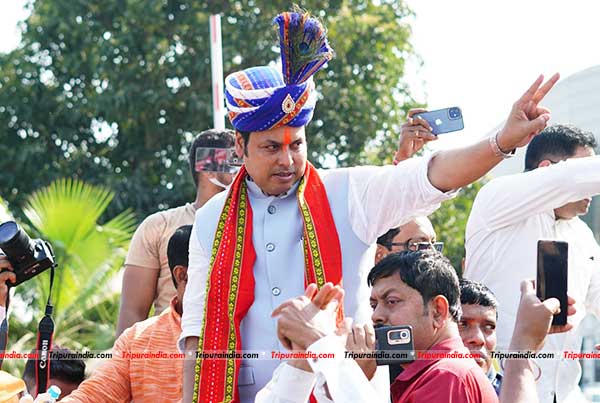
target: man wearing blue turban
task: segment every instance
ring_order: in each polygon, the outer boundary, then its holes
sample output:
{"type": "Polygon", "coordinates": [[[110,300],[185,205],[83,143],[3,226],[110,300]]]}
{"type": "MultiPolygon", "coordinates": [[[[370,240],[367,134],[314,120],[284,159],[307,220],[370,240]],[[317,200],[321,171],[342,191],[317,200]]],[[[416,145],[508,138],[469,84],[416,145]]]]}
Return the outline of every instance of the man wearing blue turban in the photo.
{"type": "MultiPolygon", "coordinates": [[[[216,196],[198,211],[190,242],[189,280],[185,295],[180,348],[198,353],[198,360],[186,360],[184,371],[184,403],[253,402],[255,394],[269,381],[279,362],[264,358],[291,345],[277,341],[276,321],[269,314],[283,302],[302,294],[308,284],[315,283],[320,288],[327,283],[344,284],[345,298],[338,310],[338,323],[345,315],[353,317],[356,323],[366,323],[370,318],[369,295],[366,278],[374,258],[377,237],[417,216],[427,216],[455,194],[455,190],[480,178],[518,146],[523,146],[546,125],[550,113],[537,104],[556,82],[558,75],[543,85],[541,76],[514,106],[504,127],[497,135],[467,147],[437,153],[429,157],[408,159],[395,166],[363,167],[317,171],[307,160],[306,126],[311,120],[317,97],[312,76],[333,57],[324,27],[306,12],[284,12],[274,19],[279,32],[282,69],[269,66],[255,67],[230,74],[225,81],[229,118],[236,131],[236,151],[245,162],[228,191],[216,196]],[[240,353],[259,352],[258,360],[240,353]]],[[[403,134],[428,141],[435,138],[424,120],[411,118],[403,127],[403,134]]]]}

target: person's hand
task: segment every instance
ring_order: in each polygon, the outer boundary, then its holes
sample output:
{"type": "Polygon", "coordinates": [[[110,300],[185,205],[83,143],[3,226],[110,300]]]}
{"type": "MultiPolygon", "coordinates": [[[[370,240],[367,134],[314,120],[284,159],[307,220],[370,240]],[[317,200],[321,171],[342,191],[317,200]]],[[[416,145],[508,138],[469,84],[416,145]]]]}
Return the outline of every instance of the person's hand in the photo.
{"type": "Polygon", "coordinates": [[[407,122],[402,125],[398,149],[394,158],[394,162],[397,163],[411,157],[423,147],[427,143],[433,140],[437,140],[437,136],[433,135],[431,127],[427,121],[419,117],[413,118],[414,115],[419,113],[426,112],[426,110],[421,108],[409,109],[407,122]]]}
{"type": "Polygon", "coordinates": [[[6,302],[8,294],[9,289],[8,282],[15,283],[16,281],[16,277],[13,271],[12,265],[6,256],[0,253],[0,306],[6,306],[6,302]]]}
{"type": "MultiPolygon", "coordinates": [[[[535,284],[533,280],[524,280],[521,284],[521,298],[518,310],[510,348],[512,350],[530,350],[537,351],[542,348],[546,335],[550,333],[554,333],[565,332],[571,329],[572,325],[568,323],[563,326],[551,326],[552,319],[554,315],[560,312],[560,304],[557,298],[549,298],[542,302],[536,295],[535,288],[535,284]]],[[[574,298],[568,297],[568,316],[574,315],[576,311],[574,306],[575,302],[574,298]]]]}
{"type": "Polygon", "coordinates": [[[552,88],[560,77],[557,72],[545,83],[541,85],[544,77],[541,74],[537,79],[523,95],[520,99],[515,102],[504,126],[497,136],[497,143],[501,150],[506,153],[516,148],[527,145],[533,137],[542,131],[550,118],[550,110],[538,104],[552,88]]]}
{"type": "MultiPolygon", "coordinates": [[[[354,325],[348,330],[346,330],[346,350],[356,353],[372,353],[375,349],[375,333],[372,324],[365,324],[364,326],[358,325],[354,325]]],[[[369,358],[367,359],[356,359],[357,363],[365,375],[369,380],[372,379],[377,368],[377,364],[375,359],[369,358]]]]}
{"type": "Polygon", "coordinates": [[[335,286],[331,283],[327,283],[317,292],[316,284],[309,284],[303,296],[288,300],[275,309],[272,313],[272,317],[279,316],[277,324],[277,336],[285,348],[289,350],[296,346],[303,350],[319,339],[335,331],[335,309],[342,299],[344,291],[340,286],[335,286]]]}

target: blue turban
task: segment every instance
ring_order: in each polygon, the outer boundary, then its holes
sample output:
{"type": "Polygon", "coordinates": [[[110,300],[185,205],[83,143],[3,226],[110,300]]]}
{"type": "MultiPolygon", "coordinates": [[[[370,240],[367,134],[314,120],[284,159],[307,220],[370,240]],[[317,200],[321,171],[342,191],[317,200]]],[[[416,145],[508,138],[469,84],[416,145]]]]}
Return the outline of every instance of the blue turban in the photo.
{"type": "Polygon", "coordinates": [[[225,94],[230,121],[236,130],[248,132],[264,131],[285,125],[295,127],[305,126],[312,118],[317,96],[312,76],[328,61],[333,57],[333,52],[328,44],[324,27],[314,18],[305,13],[293,12],[286,12],[277,16],[274,21],[279,27],[282,71],[270,66],[255,67],[233,73],[225,78],[225,94]]]}

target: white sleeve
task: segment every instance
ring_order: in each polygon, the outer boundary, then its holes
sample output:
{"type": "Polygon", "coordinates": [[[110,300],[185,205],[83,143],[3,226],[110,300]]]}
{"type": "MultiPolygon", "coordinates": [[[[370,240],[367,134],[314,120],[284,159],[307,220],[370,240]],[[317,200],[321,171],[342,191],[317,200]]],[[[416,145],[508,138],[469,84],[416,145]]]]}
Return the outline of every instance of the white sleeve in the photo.
{"type": "Polygon", "coordinates": [[[198,237],[196,220],[191,232],[189,248],[188,276],[188,280],[183,300],[183,312],[181,320],[181,326],[182,330],[178,342],[179,351],[184,351],[185,341],[186,337],[199,337],[201,332],[205,301],[210,257],[201,245],[198,237]]]}
{"type": "Polygon", "coordinates": [[[272,378],[267,385],[260,390],[255,397],[255,403],[307,403],[315,383],[315,375],[311,372],[307,372],[291,366],[284,362],[277,367],[274,372],[272,378]]]}
{"type": "Polygon", "coordinates": [[[585,299],[585,304],[587,312],[591,313],[596,316],[597,319],[600,319],[600,248],[593,234],[585,224],[581,224],[585,226],[586,236],[589,240],[590,250],[593,260],[593,265],[590,282],[587,291],[585,299]]]}
{"type": "Polygon", "coordinates": [[[6,316],[6,308],[4,306],[0,306],[0,324],[3,321],[6,316]]]}
{"type": "Polygon", "coordinates": [[[353,359],[345,358],[345,350],[335,339],[335,334],[320,339],[307,348],[307,352],[311,352],[317,355],[335,353],[335,358],[316,358],[307,360],[317,376],[317,384],[314,393],[319,403],[362,403],[366,402],[373,403],[387,403],[389,399],[389,390],[378,390],[366,377],[358,365],[353,359]],[[325,390],[325,382],[327,386],[325,390]]]}
{"type": "Polygon", "coordinates": [[[502,177],[495,179],[482,188],[477,196],[473,206],[473,211],[486,230],[490,231],[517,223],[532,216],[550,211],[567,203],[583,199],[600,193],[600,157],[574,158],[551,166],[536,169],[528,172],[502,177]]]}
{"type": "MultiPolygon", "coordinates": [[[[596,266],[591,279],[586,297],[585,305],[587,310],[595,315],[597,319],[600,319],[600,267],[597,266],[600,262],[596,262],[596,266]]],[[[598,258],[598,256],[595,257],[598,258]]]]}
{"type": "Polygon", "coordinates": [[[433,186],[428,178],[428,164],[433,155],[426,157],[418,157],[405,160],[394,166],[390,165],[381,167],[369,166],[349,168],[348,206],[351,226],[358,237],[367,244],[373,244],[377,238],[392,228],[399,226],[418,216],[427,216],[437,209],[442,201],[452,198],[456,195],[456,191],[444,193],[433,186]]]}

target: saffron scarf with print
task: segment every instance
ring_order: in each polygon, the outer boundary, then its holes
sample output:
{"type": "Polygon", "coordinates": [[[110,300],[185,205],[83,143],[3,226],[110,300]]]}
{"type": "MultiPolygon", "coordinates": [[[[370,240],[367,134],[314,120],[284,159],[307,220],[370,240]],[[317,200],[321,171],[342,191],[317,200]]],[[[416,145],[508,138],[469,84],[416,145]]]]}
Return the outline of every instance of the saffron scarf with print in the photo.
{"type": "MultiPolygon", "coordinates": [[[[256,255],[252,242],[252,212],[246,186],[246,169],[243,165],[231,187],[218,222],[211,254],[202,327],[198,348],[198,357],[196,363],[193,403],[234,403],[239,401],[237,382],[241,359],[203,359],[202,353],[241,352],[243,348],[240,331],[240,324],[253,302],[255,285],[253,271],[256,255]]],[[[315,282],[320,289],[326,282],[342,285],[342,261],[339,239],[323,183],[312,165],[307,163],[306,171],[298,187],[296,194],[304,225],[304,230],[305,286],[315,282]]],[[[338,310],[338,323],[344,318],[341,306],[338,310]]]]}

